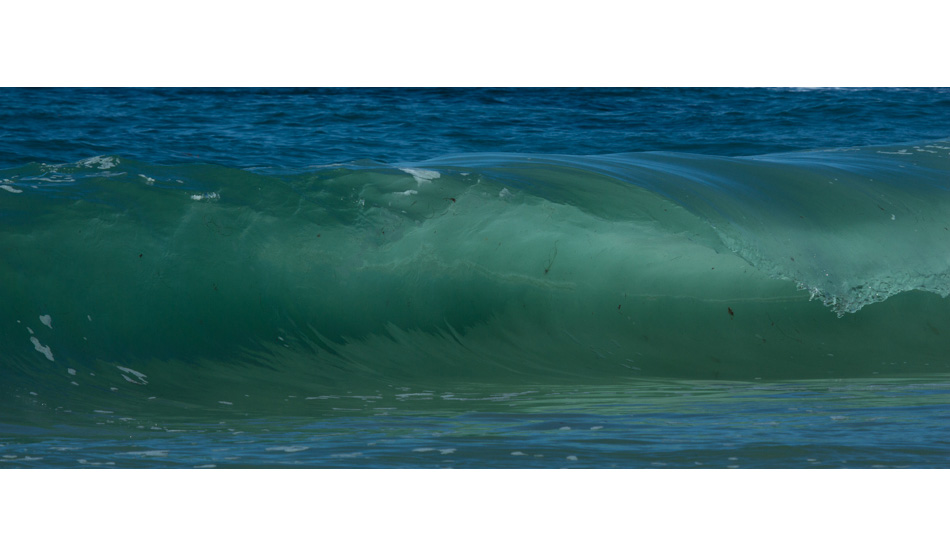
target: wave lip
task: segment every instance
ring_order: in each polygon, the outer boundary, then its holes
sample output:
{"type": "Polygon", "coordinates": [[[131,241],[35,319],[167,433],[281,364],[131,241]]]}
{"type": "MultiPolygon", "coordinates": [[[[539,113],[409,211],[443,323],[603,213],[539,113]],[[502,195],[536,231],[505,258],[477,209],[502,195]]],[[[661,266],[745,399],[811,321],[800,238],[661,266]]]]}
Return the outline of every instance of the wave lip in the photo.
{"type": "MultiPolygon", "coordinates": [[[[743,157],[721,157],[675,153],[642,153],[588,157],[534,157],[500,156],[508,175],[534,169],[539,172],[592,173],[653,194],[681,207],[714,229],[725,246],[774,278],[791,280],[839,314],[852,313],[903,291],[924,290],[946,297],[950,291],[950,203],[947,198],[950,172],[950,140],[918,144],[822,150],[743,157]]],[[[597,191],[606,199],[613,195],[610,183],[576,189],[567,181],[543,191],[546,195],[578,205],[595,205],[597,191]]],[[[475,157],[477,163],[497,169],[499,156],[475,157]]],[[[465,155],[446,159],[463,164],[470,156],[465,155]]],[[[635,214],[637,208],[621,203],[635,214]]]]}

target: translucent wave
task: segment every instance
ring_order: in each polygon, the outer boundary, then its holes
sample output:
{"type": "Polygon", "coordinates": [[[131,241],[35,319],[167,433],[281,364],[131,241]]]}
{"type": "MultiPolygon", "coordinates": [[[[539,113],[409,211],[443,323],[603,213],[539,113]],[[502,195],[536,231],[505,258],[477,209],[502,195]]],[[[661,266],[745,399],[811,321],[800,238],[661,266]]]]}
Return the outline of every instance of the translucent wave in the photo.
{"type": "Polygon", "coordinates": [[[443,157],[409,167],[366,164],[337,165],[280,177],[210,165],[155,166],[108,155],[68,165],[31,165],[0,171],[0,246],[5,251],[0,266],[0,376],[7,387],[41,383],[79,392],[140,392],[186,401],[219,385],[314,388],[454,380],[611,381],[647,376],[702,378],[808,378],[950,371],[944,335],[950,332],[950,199],[950,142],[820,151],[738,158],[666,153],[645,153],[588,157],[484,154],[443,157]]]}

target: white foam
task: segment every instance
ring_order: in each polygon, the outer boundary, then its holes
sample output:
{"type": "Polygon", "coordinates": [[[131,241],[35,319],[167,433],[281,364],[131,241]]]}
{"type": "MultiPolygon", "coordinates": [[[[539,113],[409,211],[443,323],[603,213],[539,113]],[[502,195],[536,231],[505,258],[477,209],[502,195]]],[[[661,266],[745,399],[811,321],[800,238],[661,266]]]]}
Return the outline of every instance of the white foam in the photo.
{"type": "Polygon", "coordinates": [[[509,197],[513,194],[506,188],[503,188],[499,193],[499,197],[504,199],[505,198],[509,197]]]}
{"type": "Polygon", "coordinates": [[[82,465],[98,466],[105,465],[115,465],[115,463],[110,461],[111,462],[90,462],[86,459],[77,459],[77,462],[82,465]]]}
{"type": "Polygon", "coordinates": [[[570,455],[566,457],[567,460],[572,461],[576,461],[579,459],[574,455],[570,455]]]}
{"type": "Polygon", "coordinates": [[[71,368],[67,368],[67,371],[69,375],[75,376],[76,374],[76,370],[71,368]]]}
{"type": "Polygon", "coordinates": [[[35,336],[31,336],[30,341],[34,344],[35,350],[45,355],[48,360],[54,361],[53,355],[49,346],[43,346],[35,336]]]}
{"type": "Polygon", "coordinates": [[[410,189],[402,192],[394,192],[394,194],[399,195],[409,196],[418,194],[418,191],[410,189]]]}
{"type": "Polygon", "coordinates": [[[218,401],[219,404],[228,405],[233,405],[233,403],[232,402],[222,401],[218,401]]]}
{"type": "Polygon", "coordinates": [[[515,451],[510,454],[513,456],[526,456],[526,454],[520,451],[515,451]]]}
{"type": "Polygon", "coordinates": [[[31,461],[42,460],[42,457],[32,457],[27,455],[23,457],[19,458],[15,455],[4,455],[0,461],[4,462],[13,461],[31,461]]]}
{"type": "MultiPolygon", "coordinates": [[[[32,181],[38,181],[50,183],[73,183],[77,180],[69,176],[55,176],[57,177],[47,178],[38,177],[34,178],[28,178],[32,181]]],[[[33,184],[32,188],[37,188],[39,187],[33,184]]]]}
{"type": "Polygon", "coordinates": [[[279,446],[277,447],[270,447],[265,450],[270,451],[282,451],[288,453],[301,452],[310,448],[306,446],[279,446]]]}
{"type": "Polygon", "coordinates": [[[437,171],[414,168],[401,168],[400,170],[413,176],[419,186],[430,182],[434,179],[440,178],[441,174],[437,171]]]}
{"type": "Polygon", "coordinates": [[[134,380],[125,374],[122,374],[122,377],[127,381],[134,384],[147,385],[147,375],[130,368],[117,365],[116,368],[125,373],[135,376],[138,380],[134,380]]]}
{"type": "Polygon", "coordinates": [[[422,452],[420,453],[429,452],[434,452],[436,451],[443,455],[452,454],[458,449],[454,448],[438,449],[435,448],[425,447],[423,448],[419,448],[413,449],[413,452],[422,452]]]}
{"type": "Polygon", "coordinates": [[[219,199],[220,195],[216,192],[210,192],[212,193],[195,194],[191,195],[191,199],[197,201],[207,200],[211,201],[219,199]]]}
{"type": "Polygon", "coordinates": [[[43,324],[52,329],[51,320],[51,316],[49,315],[40,315],[39,318],[42,324],[43,324]]]}
{"type": "Polygon", "coordinates": [[[2,189],[11,193],[22,193],[22,189],[18,189],[14,187],[4,184],[0,184],[0,189],[2,189]]]}
{"type": "Polygon", "coordinates": [[[121,454],[135,455],[146,457],[167,457],[169,451],[165,450],[151,450],[149,451],[129,452],[121,454]]]}
{"type": "Polygon", "coordinates": [[[80,166],[97,168],[103,170],[112,168],[119,164],[117,157],[101,156],[97,156],[78,162],[80,166]]]}

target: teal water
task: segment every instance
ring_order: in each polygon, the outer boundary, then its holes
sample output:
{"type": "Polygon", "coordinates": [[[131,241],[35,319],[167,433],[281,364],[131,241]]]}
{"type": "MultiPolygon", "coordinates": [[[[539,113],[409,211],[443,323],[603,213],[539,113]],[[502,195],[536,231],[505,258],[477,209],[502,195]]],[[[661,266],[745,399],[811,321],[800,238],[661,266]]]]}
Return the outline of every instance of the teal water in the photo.
{"type": "Polygon", "coordinates": [[[948,399],[950,380],[944,376],[914,379],[885,378],[780,382],[731,382],[640,380],[617,385],[529,385],[494,394],[498,387],[467,386],[453,392],[404,386],[375,392],[288,396],[268,402],[264,411],[252,395],[233,395],[221,391],[208,399],[229,398],[201,407],[170,403],[160,399],[120,402],[110,410],[52,409],[42,394],[17,398],[17,425],[5,424],[0,458],[7,467],[304,467],[359,468],[381,467],[520,468],[844,468],[946,467],[950,443],[948,399]]]}
{"type": "Polygon", "coordinates": [[[943,467],[947,466],[950,356],[950,141],[927,141],[729,155],[681,151],[587,154],[496,152],[454,153],[411,162],[355,161],[262,169],[203,162],[171,163],[138,159],[153,146],[66,162],[32,161],[0,168],[0,461],[10,467],[200,467],[297,466],[334,467],[943,467]]]}

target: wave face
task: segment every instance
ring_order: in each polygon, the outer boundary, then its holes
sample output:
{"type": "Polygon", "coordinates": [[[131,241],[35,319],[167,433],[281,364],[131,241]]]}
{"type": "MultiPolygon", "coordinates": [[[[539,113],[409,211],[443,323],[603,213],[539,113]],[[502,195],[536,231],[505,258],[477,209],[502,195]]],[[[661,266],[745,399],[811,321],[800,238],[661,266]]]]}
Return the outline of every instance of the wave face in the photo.
{"type": "Polygon", "coordinates": [[[949,372],[950,326],[950,140],[916,144],[731,157],[676,153],[637,153],[594,156],[479,154],[450,155],[411,165],[355,163],[278,176],[213,165],[162,166],[109,155],[61,165],[33,163],[0,171],[0,362],[3,387],[70,385],[76,392],[107,395],[118,386],[187,401],[215,386],[315,388],[450,381],[522,382],[615,381],[638,377],[778,379],[949,372]]]}

